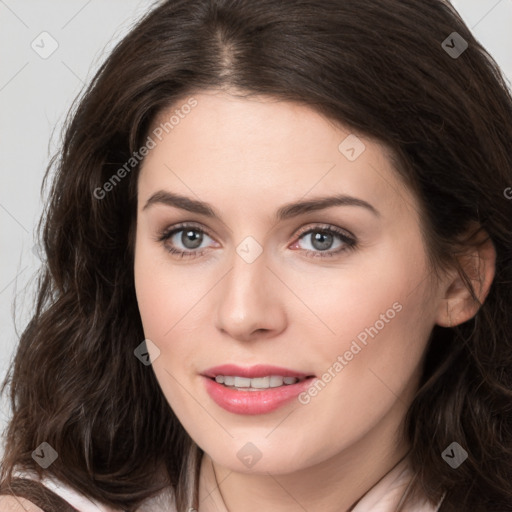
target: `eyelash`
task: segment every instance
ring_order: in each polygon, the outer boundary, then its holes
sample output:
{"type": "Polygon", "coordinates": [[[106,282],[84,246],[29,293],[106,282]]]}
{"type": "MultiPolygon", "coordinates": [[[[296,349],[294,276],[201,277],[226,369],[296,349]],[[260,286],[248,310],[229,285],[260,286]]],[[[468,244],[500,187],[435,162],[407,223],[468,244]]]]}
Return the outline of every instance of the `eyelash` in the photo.
{"type": "MultiPolygon", "coordinates": [[[[334,251],[329,251],[309,250],[303,249],[306,253],[306,257],[323,258],[336,256],[346,251],[356,250],[357,244],[355,237],[347,235],[344,231],[329,225],[318,225],[313,227],[309,227],[299,230],[296,236],[298,240],[307,235],[313,233],[320,232],[324,234],[331,234],[336,236],[346,245],[334,251]],[[313,256],[308,255],[313,252],[313,256]]],[[[156,241],[162,243],[167,251],[172,254],[181,258],[194,258],[202,255],[206,249],[196,251],[191,250],[185,251],[178,250],[172,247],[168,247],[165,243],[177,233],[187,230],[192,230],[198,233],[205,234],[211,238],[208,232],[194,224],[184,223],[166,229],[158,234],[156,241]]]]}

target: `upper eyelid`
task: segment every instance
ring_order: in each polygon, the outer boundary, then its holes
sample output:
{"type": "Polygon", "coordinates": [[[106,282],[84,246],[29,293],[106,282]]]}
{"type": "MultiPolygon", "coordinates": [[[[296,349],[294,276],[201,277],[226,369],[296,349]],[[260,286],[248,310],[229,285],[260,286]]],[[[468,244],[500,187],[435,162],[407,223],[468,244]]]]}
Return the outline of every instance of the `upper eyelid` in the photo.
{"type": "Polygon", "coordinates": [[[208,234],[208,230],[198,223],[192,221],[186,222],[169,225],[161,230],[161,233],[170,233],[176,231],[183,230],[189,228],[193,228],[197,230],[208,234]]]}

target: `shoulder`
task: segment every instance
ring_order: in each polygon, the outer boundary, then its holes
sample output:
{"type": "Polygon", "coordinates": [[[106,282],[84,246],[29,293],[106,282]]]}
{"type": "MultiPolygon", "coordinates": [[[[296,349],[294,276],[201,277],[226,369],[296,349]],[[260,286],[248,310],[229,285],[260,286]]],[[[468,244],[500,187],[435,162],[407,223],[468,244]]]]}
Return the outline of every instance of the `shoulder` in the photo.
{"type": "Polygon", "coordinates": [[[44,512],[42,509],[35,505],[27,499],[11,495],[0,495],[0,510],[3,512],[44,512]]]}

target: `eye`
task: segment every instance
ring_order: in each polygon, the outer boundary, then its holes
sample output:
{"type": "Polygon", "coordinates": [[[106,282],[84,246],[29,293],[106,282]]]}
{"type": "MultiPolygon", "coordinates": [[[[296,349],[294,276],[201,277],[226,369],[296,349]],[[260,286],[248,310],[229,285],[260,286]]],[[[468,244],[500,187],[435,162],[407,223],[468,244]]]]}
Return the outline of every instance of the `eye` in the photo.
{"type": "Polygon", "coordinates": [[[187,257],[196,257],[202,254],[205,250],[197,250],[203,243],[207,239],[213,240],[204,230],[192,224],[182,224],[173,227],[162,232],[156,241],[163,243],[167,251],[182,258],[187,257]]]}
{"type": "MultiPolygon", "coordinates": [[[[298,235],[299,239],[289,248],[306,250],[306,257],[333,257],[345,251],[355,249],[357,243],[356,238],[339,228],[327,225],[320,225],[313,227],[307,227],[301,230],[298,235]],[[312,249],[302,247],[300,242],[309,238],[312,249]]],[[[193,258],[201,255],[205,252],[205,248],[198,250],[205,242],[205,238],[209,239],[218,245],[203,229],[193,224],[180,224],[165,230],[159,234],[157,241],[162,243],[168,252],[182,258],[193,258]]]]}
{"type": "Polygon", "coordinates": [[[322,225],[318,226],[305,228],[299,232],[299,240],[293,244],[292,249],[298,248],[306,251],[306,257],[330,257],[335,256],[345,251],[355,249],[357,244],[355,237],[347,232],[338,228],[331,226],[322,225]],[[312,249],[301,247],[301,240],[309,240],[309,244],[312,249]],[[338,242],[336,245],[336,239],[338,242]]]}

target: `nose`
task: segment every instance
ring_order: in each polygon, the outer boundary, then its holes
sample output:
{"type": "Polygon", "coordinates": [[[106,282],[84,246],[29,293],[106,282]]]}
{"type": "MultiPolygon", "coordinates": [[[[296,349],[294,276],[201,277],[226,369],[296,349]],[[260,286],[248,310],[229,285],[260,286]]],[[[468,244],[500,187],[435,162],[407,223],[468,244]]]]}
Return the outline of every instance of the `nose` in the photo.
{"type": "Polygon", "coordinates": [[[265,252],[263,252],[255,261],[249,262],[245,260],[235,252],[231,269],[219,284],[216,326],[222,333],[240,341],[248,341],[276,336],[285,329],[287,320],[283,301],[284,297],[283,285],[269,268],[265,252]]]}

